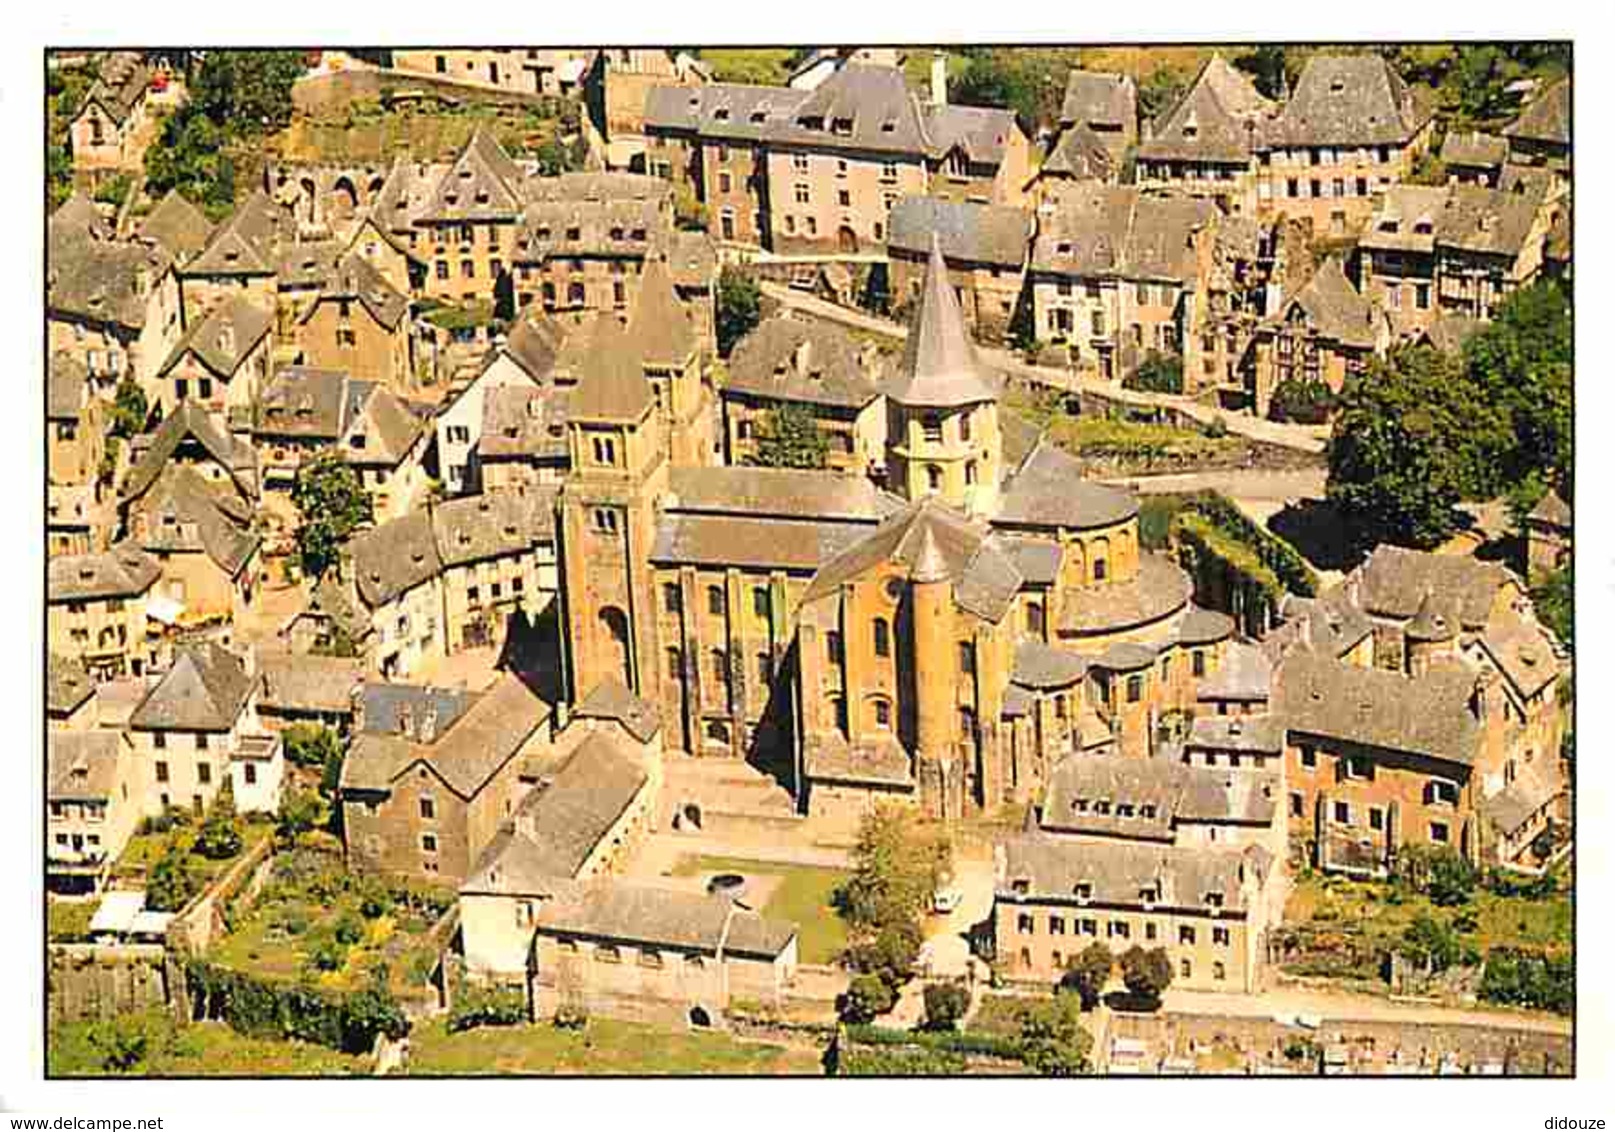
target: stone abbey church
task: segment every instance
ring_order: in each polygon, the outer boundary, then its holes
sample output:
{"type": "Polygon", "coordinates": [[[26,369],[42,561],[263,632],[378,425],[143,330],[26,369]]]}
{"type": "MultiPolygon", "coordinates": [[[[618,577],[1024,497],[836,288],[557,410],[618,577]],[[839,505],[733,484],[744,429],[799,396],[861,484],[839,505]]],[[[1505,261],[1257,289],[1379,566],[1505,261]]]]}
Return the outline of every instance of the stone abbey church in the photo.
{"type": "Polygon", "coordinates": [[[559,545],[563,662],[569,700],[617,682],[660,711],[667,746],[698,756],[747,758],[777,774],[807,813],[857,812],[878,798],[907,799],[943,820],[1037,796],[1053,765],[1073,750],[1147,756],[1167,715],[1194,712],[1201,685],[1217,675],[1230,649],[1232,621],[1191,604],[1191,582],[1175,563],[1140,550],[1136,498],[1081,479],[1076,462],[999,404],[1002,378],[977,357],[939,251],[933,247],[901,363],[883,388],[887,425],[883,482],[834,472],[719,466],[715,399],[696,327],[670,289],[647,285],[626,327],[608,323],[596,336],[570,405],[571,470],[560,492],[559,545]]]}

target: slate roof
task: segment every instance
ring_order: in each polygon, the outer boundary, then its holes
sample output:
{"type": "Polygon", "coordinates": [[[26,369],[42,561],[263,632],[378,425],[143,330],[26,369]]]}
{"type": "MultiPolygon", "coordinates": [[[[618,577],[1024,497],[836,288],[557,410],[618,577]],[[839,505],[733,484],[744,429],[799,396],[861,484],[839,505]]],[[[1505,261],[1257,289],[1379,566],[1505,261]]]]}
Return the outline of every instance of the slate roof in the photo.
{"type": "Polygon", "coordinates": [[[1541,201],[1540,194],[1505,192],[1476,185],[1459,184],[1450,186],[1445,207],[1438,218],[1436,236],[1437,246],[1461,248],[1466,251],[1516,257],[1521,254],[1536,221],[1541,201]]]}
{"type": "Polygon", "coordinates": [[[69,715],[96,694],[96,684],[76,660],[52,652],[48,655],[46,677],[46,703],[48,712],[53,715],[69,715]]]}
{"type": "Polygon", "coordinates": [[[670,471],[669,490],[662,503],[668,511],[801,519],[854,521],[871,524],[887,518],[905,507],[901,499],[882,490],[866,478],[825,471],[733,466],[675,467],[670,471]]]}
{"type": "Polygon", "coordinates": [[[154,483],[173,457],[180,444],[188,439],[197,442],[226,472],[241,491],[250,497],[256,495],[256,457],[251,444],[237,441],[199,405],[187,399],[181,402],[158,427],[125,479],[122,496],[126,500],[138,498],[154,483]]]}
{"type": "Polygon", "coordinates": [[[765,320],[736,344],[730,358],[721,391],[785,401],[860,409],[875,399],[884,368],[878,357],[865,360],[863,351],[846,331],[830,323],[781,315],[765,320]]]}
{"type": "Polygon", "coordinates": [[[1277,670],[1274,709],[1290,731],[1350,741],[1387,750],[1406,752],[1467,766],[1474,761],[1481,729],[1469,706],[1477,678],[1467,670],[1439,669],[1413,679],[1394,672],[1351,665],[1305,650],[1295,650],[1285,657],[1277,670]]]}
{"type": "Polygon", "coordinates": [[[902,196],[892,207],[888,219],[887,249],[917,256],[929,256],[933,235],[940,241],[943,258],[950,263],[995,265],[1017,270],[1024,264],[1034,228],[1034,218],[1031,210],[972,202],[954,202],[933,196],[902,196]]]}
{"type": "Polygon", "coordinates": [[[697,331],[684,305],[675,292],[669,267],[663,259],[651,255],[644,263],[637,294],[627,326],[627,335],[641,364],[649,367],[672,368],[684,365],[700,344],[697,331]]]}
{"type": "Polygon", "coordinates": [[[909,755],[893,735],[874,735],[851,745],[836,732],[835,734],[810,738],[804,753],[805,775],[810,780],[831,781],[908,787],[914,784],[909,755]]]}
{"type": "Polygon", "coordinates": [[[641,365],[639,352],[629,338],[627,330],[614,318],[602,314],[594,320],[586,352],[579,363],[579,382],[570,406],[572,419],[616,423],[636,423],[654,408],[654,397],[641,365]]]}
{"type": "Polygon", "coordinates": [[[210,372],[222,379],[229,381],[270,331],[274,322],[274,312],[259,307],[243,296],[237,295],[215,305],[204,318],[192,324],[176,344],[159,371],[159,376],[165,376],[191,354],[210,372]]]}
{"type": "Polygon", "coordinates": [[[1519,117],[1503,131],[1505,137],[1556,144],[1568,147],[1570,143],[1571,99],[1571,83],[1567,77],[1551,84],[1523,110],[1519,117]]]}
{"type": "Polygon", "coordinates": [[[1022,581],[1008,555],[986,538],[986,531],[946,505],[929,496],[897,512],[859,542],[824,565],[815,576],[802,600],[806,603],[835,592],[842,583],[855,579],[880,563],[892,562],[906,568],[919,580],[919,566],[939,564],[944,575],[952,580],[954,601],[961,608],[993,623],[1003,620],[1022,581]]]}
{"type": "MultiPolygon", "coordinates": [[[[654,201],[670,209],[675,192],[672,183],[654,175],[622,172],[567,171],[555,176],[528,178],[524,187],[526,199],[536,202],[588,202],[622,200],[654,201]]],[[[690,90],[698,88],[668,88],[680,90],[690,90]]]]}
{"type": "Polygon", "coordinates": [[[1375,52],[1356,55],[1309,55],[1289,99],[1263,132],[1269,146],[1352,146],[1401,144],[1409,140],[1429,119],[1429,112],[1417,105],[1412,93],[1386,60],[1375,52]]]}
{"type": "Polygon", "coordinates": [[[78,356],[65,350],[51,354],[48,364],[46,391],[46,419],[77,421],[86,406],[85,394],[89,376],[88,369],[78,356]]]}
{"type": "Polygon", "coordinates": [[[1220,895],[1222,912],[1246,912],[1241,876],[1244,870],[1259,867],[1264,857],[1249,850],[1216,850],[1066,839],[1046,834],[1027,834],[1002,841],[1006,869],[996,888],[1000,897],[1010,896],[1017,879],[1028,882],[1027,895],[1075,903],[1077,886],[1088,885],[1092,904],[1139,906],[1145,888],[1158,892],[1155,908],[1205,909],[1208,894],[1220,895]]]}
{"type": "Polygon", "coordinates": [[[736,515],[668,512],[661,516],[649,560],[659,564],[773,569],[811,573],[867,537],[871,529],[868,523],[817,519],[806,520],[736,515]]]}
{"type": "Polygon", "coordinates": [[[1040,176],[1062,176],[1080,180],[1109,180],[1115,171],[1114,159],[1101,137],[1082,123],[1065,128],[1054,141],[1039,170],[1040,176]]]}
{"type": "Polygon", "coordinates": [[[1060,115],[1061,124],[1096,124],[1124,128],[1137,125],[1136,85],[1130,75],[1073,69],[1068,74],[1060,115]]]}
{"type": "Polygon", "coordinates": [[[1189,578],[1176,564],[1161,556],[1149,553],[1140,553],[1138,575],[1130,581],[1112,581],[1071,591],[1064,595],[1059,629],[1062,634],[1083,635],[1116,630],[1126,626],[1144,624],[1163,618],[1188,603],[1192,588],[1189,578]]]}
{"type": "Polygon", "coordinates": [[[1186,750],[1207,750],[1222,752],[1282,755],[1284,748],[1284,729],[1281,719],[1271,715],[1200,716],[1195,718],[1184,744],[1186,750]]]}
{"type": "Polygon", "coordinates": [[[1235,701],[1265,701],[1271,695],[1273,667],[1272,661],[1262,649],[1246,642],[1231,641],[1226,645],[1223,663],[1209,676],[1197,683],[1197,698],[1202,701],[1220,700],[1235,701]]]}
{"type": "Polygon", "coordinates": [[[523,177],[520,170],[490,133],[478,126],[440,178],[415,220],[437,222],[475,222],[518,217],[523,209],[523,177]]]}
{"type": "Polygon", "coordinates": [[[901,405],[949,408],[996,400],[1002,385],[1002,377],[981,359],[968,335],[957,295],[950,283],[937,234],[933,232],[925,277],[911,314],[904,354],[899,368],[885,389],[886,395],[901,405]]]}
{"type": "Polygon", "coordinates": [[[439,558],[445,568],[464,565],[484,559],[524,551],[534,543],[532,497],[512,490],[500,490],[438,503],[430,512],[439,558]]]}
{"type": "Polygon", "coordinates": [[[256,190],[213,233],[206,246],[183,266],[182,273],[189,276],[228,275],[264,276],[276,274],[279,246],[285,233],[286,218],[262,190],[256,190]]]}
{"type": "Polygon", "coordinates": [[[957,149],[963,153],[971,164],[993,166],[1001,164],[1008,139],[1018,128],[1013,111],[1006,109],[979,107],[948,103],[941,105],[924,105],[921,112],[932,155],[939,157],[957,149]]]}
{"type": "Polygon", "coordinates": [[[1550,786],[1529,764],[1502,790],[1480,802],[1478,808],[1482,817],[1505,835],[1512,835],[1519,830],[1539,811],[1563,791],[1562,787],[1550,786]]]}
{"type": "Polygon", "coordinates": [[[384,385],[372,385],[369,394],[350,414],[342,439],[346,459],[354,465],[394,467],[406,458],[423,434],[430,430],[430,423],[384,385]],[[354,439],[363,437],[363,445],[355,445],[354,439]]]}
{"type": "Polygon", "coordinates": [[[526,457],[564,464],[568,458],[566,427],[569,396],[565,390],[517,385],[506,385],[488,391],[484,399],[482,426],[477,448],[480,459],[526,457]]]}
{"type": "Polygon", "coordinates": [[[526,841],[529,849],[521,858],[522,869],[540,876],[573,878],[590,855],[643,790],[649,778],[643,764],[606,733],[597,732],[586,737],[552,776],[540,780],[518,805],[515,821],[517,842],[526,841]]]}
{"type": "Polygon", "coordinates": [[[1544,494],[1528,515],[1529,519],[1542,524],[1569,529],[1573,521],[1573,514],[1569,506],[1555,488],[1550,487],[1544,494]]]}
{"type": "Polygon", "coordinates": [[[60,731],[52,730],[48,737],[47,796],[51,802],[68,801],[111,801],[117,781],[118,762],[123,752],[123,733],[114,730],[60,731]]]}
{"type": "Polygon", "coordinates": [[[438,735],[448,729],[480,698],[480,694],[461,689],[433,686],[389,683],[371,680],[363,683],[359,691],[359,704],[362,721],[361,732],[381,735],[414,735],[413,729],[429,715],[433,715],[438,735]]]}
{"type": "Polygon", "coordinates": [[[634,738],[647,743],[661,727],[659,711],[654,704],[632,693],[620,680],[608,678],[595,686],[575,707],[573,713],[574,718],[602,719],[620,723],[634,738]]]}
{"type": "Polygon", "coordinates": [[[563,327],[547,316],[530,308],[514,324],[503,347],[503,352],[535,381],[543,381],[552,375],[561,346],[567,335],[563,327]]]}
{"type": "Polygon", "coordinates": [[[1083,479],[1080,464],[1060,447],[1042,440],[1005,483],[999,509],[994,518],[995,526],[1018,527],[1093,529],[1121,522],[1137,514],[1139,502],[1132,493],[1083,479]]]}
{"type": "Polygon", "coordinates": [[[176,190],[171,191],[143,218],[137,231],[141,238],[152,241],[164,248],[175,261],[181,262],[198,253],[207,245],[214,227],[203,213],[176,190]]]}
{"type": "Polygon", "coordinates": [[[229,731],[239,718],[262,677],[249,675],[241,658],[212,643],[177,650],[173,665],[151,689],[130,717],[130,726],[138,730],[220,732],[229,731]]]}
{"type": "Polygon", "coordinates": [[[1066,756],[1052,770],[1039,823],[1045,831],[1170,841],[1174,824],[1184,821],[1201,823],[1271,825],[1275,812],[1280,776],[1276,773],[1224,770],[1157,758],[1086,754],[1066,756]],[[1118,813],[1118,804],[1133,807],[1130,814],[1118,813]]]}
{"type": "Polygon", "coordinates": [[[1506,162],[1508,151],[1507,138],[1477,130],[1465,131],[1450,130],[1445,136],[1440,152],[1440,160],[1447,165],[1477,166],[1487,168],[1499,167],[1506,162]]]}
{"type": "Polygon", "coordinates": [[[1291,298],[1285,307],[1285,317],[1298,308],[1318,334],[1350,347],[1372,350],[1377,342],[1376,331],[1384,317],[1371,301],[1356,290],[1345,275],[1339,257],[1331,256],[1312,276],[1304,287],[1291,298]]]}
{"type": "Polygon", "coordinates": [[[363,641],[373,630],[370,620],[356,607],[351,585],[343,582],[336,571],[328,571],[313,587],[306,609],[307,613],[327,618],[355,643],[363,641]]]}
{"type": "Polygon", "coordinates": [[[1210,644],[1225,640],[1233,635],[1235,627],[1232,618],[1218,611],[1193,607],[1178,624],[1177,638],[1180,643],[1189,646],[1210,644]]]}
{"type": "Polygon", "coordinates": [[[93,235],[79,220],[69,221],[71,200],[52,217],[47,233],[47,312],[53,316],[67,316],[99,324],[111,324],[137,331],[145,325],[149,294],[172,264],[167,251],[134,241],[118,241],[93,235]]]}
{"type": "Polygon", "coordinates": [[[1480,645],[1522,696],[1528,698],[1540,692],[1566,670],[1548,633],[1539,625],[1511,610],[1494,619],[1479,639],[1480,645]]]}
{"type": "Polygon", "coordinates": [[[398,518],[357,534],[349,542],[355,579],[361,600],[372,610],[436,576],[442,571],[430,511],[423,509],[410,512],[398,518]]]}
{"type": "Polygon", "coordinates": [[[301,242],[277,241],[268,255],[275,271],[277,288],[282,294],[315,291],[325,287],[336,271],[338,261],[344,256],[346,247],[342,242],[333,239],[301,242]]]}
{"type": "Polygon", "coordinates": [[[1414,617],[1427,592],[1455,598],[1459,616],[1465,629],[1480,629],[1486,624],[1498,589],[1509,584],[1518,585],[1518,579],[1501,564],[1480,562],[1466,556],[1434,554],[1383,544],[1359,567],[1359,599],[1364,610],[1375,615],[1399,620],[1414,617]]]}
{"type": "Polygon", "coordinates": [[[341,784],[344,789],[386,790],[397,775],[418,761],[424,761],[462,798],[471,799],[549,717],[550,707],[518,677],[506,672],[453,722],[445,726],[440,716],[433,743],[421,743],[404,737],[371,732],[367,711],[366,730],[355,739],[343,764],[341,784]]]}
{"type": "Polygon", "coordinates": [[[335,443],[345,433],[347,425],[374,387],[373,383],[350,380],[346,372],[302,366],[287,366],[277,371],[261,394],[253,431],[256,436],[274,438],[299,438],[335,443]]]}
{"type": "Polygon", "coordinates": [[[1213,53],[1179,101],[1156,122],[1150,138],[1139,143],[1138,156],[1144,159],[1218,162],[1245,165],[1260,137],[1261,122],[1273,113],[1276,105],[1262,96],[1247,77],[1229,66],[1218,51],[1213,53]]]}
{"type": "Polygon", "coordinates": [[[1280,602],[1279,611],[1284,620],[1263,638],[1260,647],[1269,660],[1275,661],[1291,646],[1306,641],[1313,647],[1335,657],[1342,657],[1373,631],[1373,625],[1362,609],[1351,599],[1344,586],[1336,586],[1312,599],[1287,594],[1280,602]]]}
{"type": "Polygon", "coordinates": [[[363,660],[266,650],[260,653],[259,667],[264,681],[259,702],[262,708],[289,712],[319,712],[345,715],[351,712],[353,694],[365,679],[365,666],[363,660]]]}
{"type": "Polygon", "coordinates": [[[1087,655],[1052,646],[1033,640],[1022,640],[1017,644],[1011,678],[1012,682],[1025,688],[1043,690],[1071,687],[1080,681],[1088,672],[1092,658],[1087,655]]]}
{"type": "Polygon", "coordinates": [[[1209,201],[1179,196],[1145,196],[1135,187],[1076,183],[1055,194],[1053,212],[1041,219],[1030,263],[1036,271],[1078,276],[1193,282],[1199,269],[1191,244],[1194,231],[1216,222],[1217,207],[1209,201]]]}
{"type": "Polygon", "coordinates": [[[1063,549],[1057,541],[1042,538],[1015,536],[995,533],[991,539],[1008,557],[1027,585],[1053,586],[1058,580],[1060,567],[1063,560],[1063,549]]]}
{"type": "Polygon", "coordinates": [[[47,599],[49,603],[135,597],[147,592],[162,573],[156,560],[126,540],[105,552],[77,555],[50,556],[48,560],[47,599]]]}
{"type": "Polygon", "coordinates": [[[617,259],[644,259],[654,241],[672,227],[672,219],[659,199],[632,199],[610,198],[601,200],[547,199],[527,203],[512,260],[519,262],[541,262],[547,259],[602,257],[617,259]]]}
{"type": "Polygon", "coordinates": [[[222,494],[189,466],[171,466],[165,469],[151,493],[140,503],[139,512],[142,517],[137,540],[142,549],[155,554],[203,551],[227,577],[236,578],[264,540],[249,528],[250,516],[235,497],[222,494]]]}
{"type": "Polygon", "coordinates": [[[535,916],[536,930],[545,935],[599,939],[632,946],[639,945],[714,954],[721,948],[725,954],[772,960],[783,954],[797,934],[796,924],[769,918],[740,907],[726,897],[611,879],[596,881],[542,903],[535,916]]]}
{"type": "MultiPolygon", "coordinates": [[[[396,329],[408,314],[409,299],[394,288],[363,256],[350,254],[343,257],[321,281],[320,301],[340,301],[345,299],[359,304],[376,322],[389,331],[396,329]]],[[[301,320],[306,321],[313,316],[315,306],[311,305],[301,320]]]]}
{"type": "Polygon", "coordinates": [[[1445,353],[1461,354],[1464,343],[1487,325],[1485,321],[1452,314],[1441,314],[1426,328],[1419,340],[1445,353]]]}

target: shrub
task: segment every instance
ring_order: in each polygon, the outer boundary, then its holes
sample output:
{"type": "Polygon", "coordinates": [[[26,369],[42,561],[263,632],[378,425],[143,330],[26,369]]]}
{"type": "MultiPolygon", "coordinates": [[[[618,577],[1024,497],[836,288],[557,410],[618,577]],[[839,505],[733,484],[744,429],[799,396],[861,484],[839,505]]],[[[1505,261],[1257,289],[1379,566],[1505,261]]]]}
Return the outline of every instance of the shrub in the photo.
{"type": "Polygon", "coordinates": [[[553,1020],[554,1025],[559,1029],[580,1030],[586,1026],[588,1019],[587,1011],[580,1003],[567,1003],[558,1007],[553,1020]]]}
{"type": "Polygon", "coordinates": [[[1406,928],[1398,948],[1401,954],[1424,970],[1438,974],[1456,963],[1460,956],[1460,944],[1451,926],[1421,911],[1406,928]]]}
{"type": "Polygon", "coordinates": [[[481,1026],[504,1026],[524,1023],[528,1017],[525,994],[518,988],[489,987],[461,983],[448,1022],[448,1032],[455,1033],[481,1026]]]}
{"type": "Polygon", "coordinates": [[[408,1032],[408,1021],[380,977],[362,991],[337,995],[304,985],[264,979],[242,971],[217,966],[201,959],[192,959],[184,969],[195,1019],[220,1019],[245,1036],[275,1039],[295,1038],[351,1053],[368,1053],[380,1033],[396,1040],[408,1032]]]}
{"type": "Polygon", "coordinates": [[[1088,1054],[1092,1038],[1080,1027],[1080,1004],[1071,995],[1056,995],[1052,999],[1037,1001],[1022,1012],[1020,1039],[1022,1061],[1034,1072],[1049,1076],[1070,1076],[1088,1071],[1088,1054]]]}
{"type": "Polygon", "coordinates": [[[1123,979],[1129,993],[1139,999],[1152,1004],[1158,1004],[1162,994],[1172,980],[1172,965],[1165,949],[1161,947],[1146,949],[1139,945],[1134,945],[1121,955],[1120,960],[1123,979]]]}
{"type": "Polygon", "coordinates": [[[1135,372],[1124,379],[1123,388],[1167,394],[1181,394],[1183,390],[1183,370],[1181,357],[1176,354],[1167,354],[1152,350],[1145,355],[1135,372]]]}
{"type": "Polygon", "coordinates": [[[193,844],[194,852],[210,860],[224,860],[234,857],[240,852],[243,843],[233,815],[216,809],[204,822],[193,844]]]}
{"type": "Polygon", "coordinates": [[[140,1067],[145,1061],[150,1049],[150,1038],[143,1017],[120,1016],[94,1024],[87,1034],[88,1042],[96,1051],[102,1068],[112,1073],[128,1073],[140,1067]]]}
{"type": "Polygon", "coordinates": [[[1274,391],[1270,404],[1270,416],[1277,421],[1311,425],[1326,424],[1338,402],[1338,398],[1325,382],[1291,379],[1280,383],[1274,391]]]}
{"type": "Polygon", "coordinates": [[[1217,440],[1227,437],[1229,431],[1226,420],[1221,414],[1213,417],[1212,421],[1205,426],[1204,433],[1207,438],[1217,440]]]}
{"type": "Polygon", "coordinates": [[[895,1005],[896,995],[890,984],[878,974],[867,973],[854,976],[842,998],[840,1014],[844,1021],[855,1023],[865,1023],[888,1011],[895,1005]]]}
{"type": "Polygon", "coordinates": [[[1575,997],[1574,965],[1569,956],[1498,947],[1487,956],[1479,993],[1481,998],[1490,1002],[1546,1009],[1565,1014],[1573,1012],[1575,997]]]}
{"type": "Polygon", "coordinates": [[[1058,990],[1073,992],[1078,996],[1084,1010],[1091,1010],[1098,1004],[1104,986],[1111,976],[1114,966],[1114,958],[1109,948],[1102,943],[1096,942],[1091,944],[1074,958],[1058,985],[1058,990]]]}
{"type": "Polygon", "coordinates": [[[147,878],[146,901],[148,907],[156,911],[178,912],[200,890],[201,884],[191,868],[186,855],[172,844],[153,866],[147,878]]]}
{"type": "Polygon", "coordinates": [[[341,942],[332,934],[322,934],[311,938],[306,945],[306,955],[308,963],[317,971],[332,971],[340,969],[346,960],[347,946],[341,942]]]}
{"type": "Polygon", "coordinates": [[[357,945],[364,937],[365,929],[361,920],[350,913],[346,913],[338,918],[334,925],[333,931],[334,937],[339,943],[348,946],[357,945]]]}
{"type": "Polygon", "coordinates": [[[967,987],[957,983],[927,985],[924,990],[925,1028],[931,1030],[954,1030],[969,1008],[971,996],[967,987]]]}

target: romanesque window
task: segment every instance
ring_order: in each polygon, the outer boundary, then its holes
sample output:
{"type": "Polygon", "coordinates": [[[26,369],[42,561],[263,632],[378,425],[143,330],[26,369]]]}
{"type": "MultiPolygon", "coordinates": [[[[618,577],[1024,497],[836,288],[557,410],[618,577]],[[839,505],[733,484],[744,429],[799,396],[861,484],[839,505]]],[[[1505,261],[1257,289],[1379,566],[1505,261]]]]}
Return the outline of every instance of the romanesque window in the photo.
{"type": "Polygon", "coordinates": [[[882,698],[877,698],[873,703],[875,723],[878,728],[890,730],[891,725],[891,704],[889,700],[882,698]]]}
{"type": "Polygon", "coordinates": [[[839,631],[832,630],[826,633],[826,651],[828,664],[839,665],[843,662],[844,654],[842,637],[839,631]]]}
{"type": "Polygon", "coordinates": [[[670,614],[675,614],[682,611],[682,591],[677,583],[664,583],[663,588],[663,602],[665,611],[670,614]]]}
{"type": "Polygon", "coordinates": [[[889,657],[891,652],[890,641],[890,624],[885,618],[876,618],[873,627],[873,638],[874,650],[877,657],[889,657]]]}
{"type": "Polygon", "coordinates": [[[723,617],[726,612],[726,595],[724,590],[721,586],[713,585],[707,588],[709,615],[723,617]]]}
{"type": "Polygon", "coordinates": [[[974,643],[966,641],[959,644],[959,658],[960,672],[965,675],[973,675],[976,670],[976,651],[974,643]]]}

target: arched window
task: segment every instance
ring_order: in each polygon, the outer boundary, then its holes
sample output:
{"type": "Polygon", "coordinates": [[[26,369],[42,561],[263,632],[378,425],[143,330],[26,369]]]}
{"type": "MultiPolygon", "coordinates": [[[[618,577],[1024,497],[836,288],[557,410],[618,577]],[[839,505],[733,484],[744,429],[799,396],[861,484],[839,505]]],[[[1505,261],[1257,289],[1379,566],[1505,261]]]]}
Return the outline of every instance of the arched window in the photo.
{"type": "Polygon", "coordinates": [[[844,698],[838,695],[832,695],[829,699],[832,720],[835,728],[844,738],[848,735],[848,720],[846,702],[844,698]]]}
{"type": "Polygon", "coordinates": [[[976,461],[972,460],[967,462],[965,469],[965,481],[967,485],[976,485],[978,478],[978,471],[976,461]]]}
{"type": "Polygon", "coordinates": [[[569,305],[582,305],[585,301],[585,289],[583,283],[579,282],[573,282],[568,285],[567,293],[569,305]]]}
{"type": "Polygon", "coordinates": [[[600,611],[599,618],[607,636],[609,659],[613,662],[624,684],[631,687],[629,632],[628,619],[622,610],[614,606],[607,606],[600,611]]]}
{"type": "Polygon", "coordinates": [[[873,643],[876,656],[884,658],[891,655],[890,630],[889,622],[884,618],[875,618],[873,632],[873,643]]]}
{"type": "Polygon", "coordinates": [[[871,701],[874,724],[878,729],[891,730],[891,701],[879,696],[871,701]]]}
{"type": "Polygon", "coordinates": [[[928,489],[933,492],[941,491],[942,486],[942,473],[940,468],[935,465],[927,465],[926,470],[928,489]]]}
{"type": "Polygon", "coordinates": [[[673,646],[666,649],[667,672],[669,679],[676,681],[681,679],[683,674],[683,661],[681,648],[673,646]]]}
{"type": "Polygon", "coordinates": [[[709,613],[714,616],[723,616],[726,612],[726,597],[724,589],[716,584],[708,587],[708,597],[709,613]]]}
{"type": "Polygon", "coordinates": [[[709,654],[709,665],[713,680],[721,686],[727,687],[729,675],[726,650],[719,648],[713,648],[709,654]]]}

